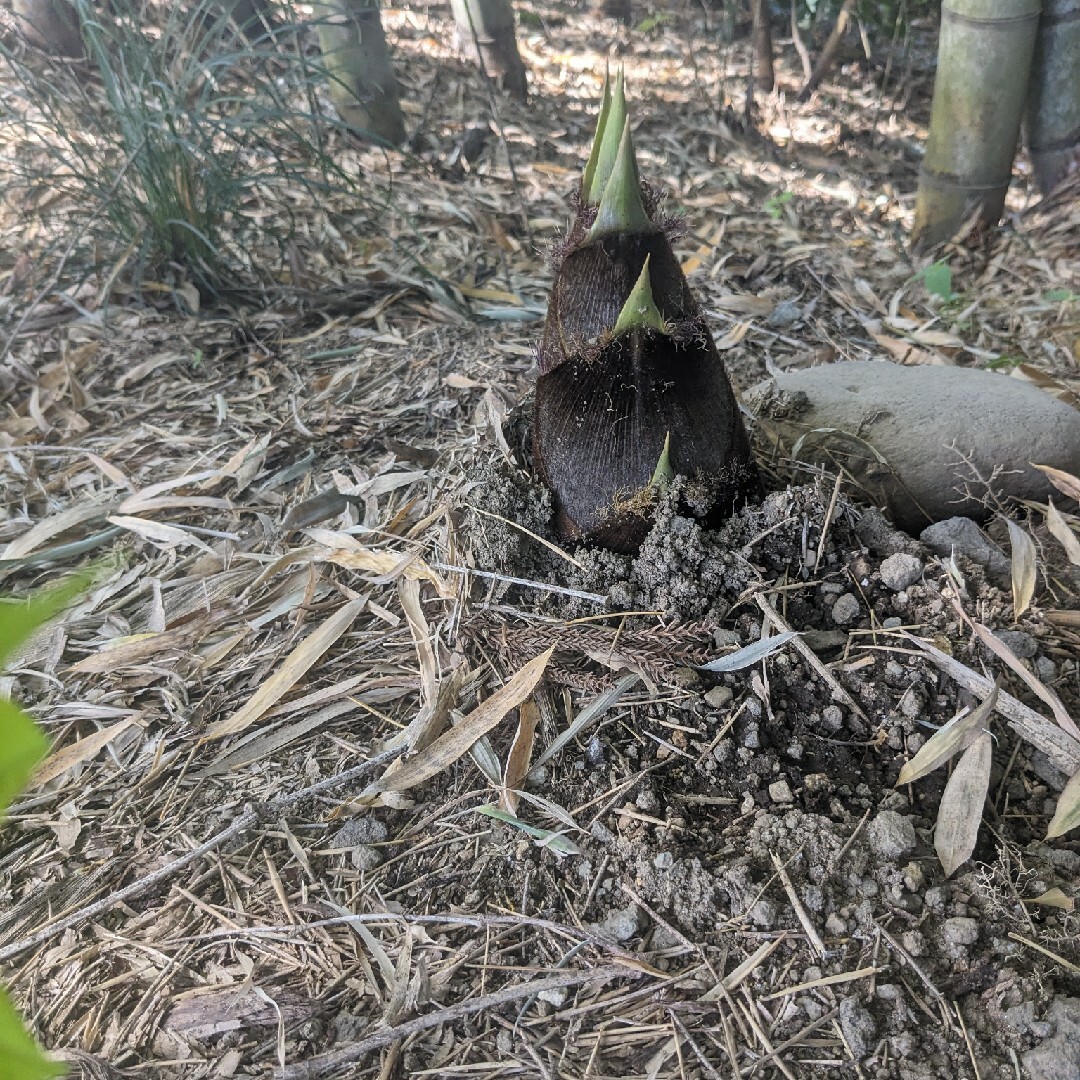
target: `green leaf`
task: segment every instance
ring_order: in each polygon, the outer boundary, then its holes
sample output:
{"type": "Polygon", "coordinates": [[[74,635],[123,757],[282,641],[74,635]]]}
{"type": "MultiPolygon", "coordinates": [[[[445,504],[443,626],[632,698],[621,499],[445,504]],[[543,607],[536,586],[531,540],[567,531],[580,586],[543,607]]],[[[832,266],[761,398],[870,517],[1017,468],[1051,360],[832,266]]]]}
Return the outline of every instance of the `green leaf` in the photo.
{"type": "Polygon", "coordinates": [[[1077,295],[1070,290],[1065,288],[1061,288],[1048,291],[1043,294],[1044,301],[1053,302],[1071,302],[1080,299],[1077,295]]]}
{"type": "Polygon", "coordinates": [[[47,1059],[23,1026],[21,1018],[4,992],[0,989],[0,1080],[50,1080],[63,1075],[67,1070],[62,1064],[47,1059]]]}
{"type": "Polygon", "coordinates": [[[774,220],[779,220],[783,215],[783,209],[794,197],[792,191],[784,191],[776,193],[772,196],[763,204],[763,208],[768,215],[774,220]]]}
{"type": "Polygon", "coordinates": [[[0,701],[0,818],[16,794],[24,788],[34,767],[48,751],[49,743],[32,719],[10,701],[0,701]]]}
{"type": "Polygon", "coordinates": [[[561,833],[532,826],[506,811],[494,805],[486,805],[476,808],[478,812],[516,828],[535,838],[540,846],[549,848],[556,855],[562,857],[568,855],[581,854],[581,848],[566,836],[561,833]]]}
{"type": "Polygon", "coordinates": [[[951,268],[944,261],[938,261],[925,268],[922,274],[923,283],[928,292],[939,297],[944,300],[949,300],[954,296],[952,287],[953,279],[951,268]]]}
{"type": "MultiPolygon", "coordinates": [[[[48,741],[33,720],[11,701],[0,699],[0,818],[18,791],[24,787],[34,767],[48,750],[48,741]]],[[[92,581],[93,573],[85,572],[73,576],[51,588],[40,591],[28,600],[0,600],[0,666],[40,626],[70,603],[92,581]]],[[[47,1080],[64,1075],[68,1070],[62,1064],[46,1058],[24,1026],[20,1016],[5,994],[0,989],[0,1080],[47,1080]]]]}
{"type": "Polygon", "coordinates": [[[55,586],[40,591],[26,600],[0,599],[0,669],[15,652],[36,630],[71,603],[93,581],[93,574],[87,570],[67,578],[55,586]]]}

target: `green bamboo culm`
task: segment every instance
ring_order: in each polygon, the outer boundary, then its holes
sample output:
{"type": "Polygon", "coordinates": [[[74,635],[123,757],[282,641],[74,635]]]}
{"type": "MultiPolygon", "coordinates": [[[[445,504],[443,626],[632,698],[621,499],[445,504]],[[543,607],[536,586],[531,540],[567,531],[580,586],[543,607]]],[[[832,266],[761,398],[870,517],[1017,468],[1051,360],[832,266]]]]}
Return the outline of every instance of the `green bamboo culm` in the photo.
{"type": "Polygon", "coordinates": [[[358,136],[396,146],[405,140],[405,127],[399,99],[400,91],[391,63],[381,22],[378,0],[328,0],[311,4],[331,97],[342,121],[358,136]]]}
{"type": "Polygon", "coordinates": [[[1027,139],[1037,185],[1044,195],[1080,164],[1080,0],[1043,0],[1043,11],[1040,19],[1028,95],[1026,122],[1027,139]]]}
{"type": "Polygon", "coordinates": [[[1041,0],[946,0],[942,7],[937,71],[935,80],[930,130],[918,189],[913,237],[916,248],[928,247],[950,239],[975,211],[991,227],[1001,218],[1019,134],[1034,51],[1041,0]]]}

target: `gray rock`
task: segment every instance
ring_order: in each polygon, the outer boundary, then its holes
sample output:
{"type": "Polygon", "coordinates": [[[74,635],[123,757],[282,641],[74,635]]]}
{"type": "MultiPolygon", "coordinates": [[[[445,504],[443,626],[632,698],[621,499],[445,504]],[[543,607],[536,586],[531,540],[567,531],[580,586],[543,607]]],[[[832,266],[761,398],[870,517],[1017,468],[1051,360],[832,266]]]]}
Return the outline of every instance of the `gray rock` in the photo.
{"type": "Polygon", "coordinates": [[[1057,665],[1048,657],[1044,656],[1040,656],[1035,659],[1034,663],[1035,671],[1041,681],[1048,683],[1056,679],[1058,672],[1057,665]]]}
{"type": "Polygon", "coordinates": [[[767,899],[761,899],[752,905],[747,912],[748,917],[758,926],[764,929],[770,929],[775,925],[778,917],[778,908],[776,903],[767,899]]]}
{"type": "Polygon", "coordinates": [[[367,872],[373,870],[383,861],[383,856],[379,849],[363,844],[359,844],[352,851],[350,857],[355,869],[361,872],[367,872]]]}
{"type": "Polygon", "coordinates": [[[1001,549],[987,538],[975,522],[965,517],[952,517],[925,528],[919,538],[938,555],[946,559],[954,552],[985,568],[993,580],[1006,585],[1011,581],[1011,562],[1001,549]]]}
{"type": "Polygon", "coordinates": [[[1038,644],[1032,635],[1024,631],[1002,629],[994,631],[994,636],[1004,643],[1016,656],[1022,659],[1032,659],[1038,650],[1038,644]]]}
{"type": "Polygon", "coordinates": [[[976,919],[968,917],[954,917],[945,920],[942,930],[943,937],[947,944],[956,947],[965,947],[975,944],[978,938],[978,923],[976,919]]]}
{"type": "Polygon", "coordinates": [[[832,619],[838,625],[843,626],[857,621],[861,615],[861,607],[857,598],[852,593],[844,593],[837,599],[832,608],[832,619]]]}
{"type": "Polygon", "coordinates": [[[1038,1046],[1022,1055],[1022,1061],[1030,1080],[1063,1080],[1080,1076],[1080,998],[1070,998],[1058,997],[1050,1005],[1045,1018],[1054,1024],[1055,1032],[1038,1046]]]}
{"type": "Polygon", "coordinates": [[[816,653],[823,653],[845,647],[849,637],[845,632],[838,630],[825,630],[809,629],[803,633],[804,642],[816,653]]]}
{"type": "Polygon", "coordinates": [[[839,706],[831,704],[822,709],[821,720],[821,725],[827,732],[834,732],[839,730],[843,725],[843,713],[839,706]]]}
{"type": "Polygon", "coordinates": [[[768,792],[772,802],[778,804],[787,804],[792,803],[794,799],[790,786],[786,780],[781,779],[771,783],[768,787],[768,792]]]}
{"type": "Polygon", "coordinates": [[[733,692],[731,688],[722,685],[711,688],[705,695],[705,701],[711,707],[717,709],[722,709],[732,701],[733,697],[733,692]]]}
{"type": "Polygon", "coordinates": [[[856,533],[863,544],[881,558],[900,552],[911,554],[918,554],[918,544],[907,534],[895,528],[878,508],[870,507],[863,511],[855,527],[856,533]]]}
{"type": "Polygon", "coordinates": [[[751,408],[761,409],[791,442],[804,436],[799,456],[806,460],[828,460],[830,452],[842,452],[845,465],[879,505],[888,506],[896,523],[910,530],[961,513],[985,518],[989,512],[982,502],[966,496],[965,487],[976,488],[975,475],[993,479],[994,495],[1044,501],[1053,492],[1048,479],[1029,462],[1045,463],[1075,474],[1080,472],[1080,412],[1029,384],[999,374],[967,368],[928,365],[904,366],[889,362],[848,362],[783,373],[748,393],[751,408]],[[800,393],[804,396],[793,409],[791,401],[800,393]]]}
{"type": "Polygon", "coordinates": [[[866,836],[869,846],[879,858],[891,861],[898,861],[917,847],[917,839],[914,827],[910,819],[894,811],[882,810],[866,826],[866,836]]]}
{"type": "Polygon", "coordinates": [[[794,325],[802,318],[803,312],[799,305],[791,300],[784,300],[779,302],[765,320],[767,326],[773,329],[782,329],[789,328],[794,325]]]}
{"type": "Polygon", "coordinates": [[[369,814],[355,817],[347,821],[333,836],[331,840],[331,846],[337,848],[346,848],[353,847],[359,844],[373,844],[385,841],[388,836],[388,827],[377,818],[369,814]]]}
{"type": "Polygon", "coordinates": [[[921,560],[911,554],[897,553],[886,558],[880,565],[880,573],[883,583],[894,592],[902,591],[919,580],[923,572],[923,564],[921,560]]]}
{"type": "Polygon", "coordinates": [[[1027,1000],[1017,1005],[1007,1008],[1004,1013],[1005,1025],[1017,1034],[1022,1035],[1028,1031],[1035,1019],[1035,1004],[1033,1000],[1027,1000]]]}
{"type": "Polygon", "coordinates": [[[637,934],[642,928],[644,919],[641,912],[636,904],[632,903],[625,907],[610,911],[606,917],[598,923],[592,924],[592,929],[602,935],[608,936],[621,943],[629,940],[637,934]]]}
{"type": "Polygon", "coordinates": [[[839,1009],[839,1020],[845,1038],[855,1059],[863,1059],[873,1051],[877,1034],[876,1024],[871,1014],[856,997],[847,997],[841,1001],[839,1009]]]}

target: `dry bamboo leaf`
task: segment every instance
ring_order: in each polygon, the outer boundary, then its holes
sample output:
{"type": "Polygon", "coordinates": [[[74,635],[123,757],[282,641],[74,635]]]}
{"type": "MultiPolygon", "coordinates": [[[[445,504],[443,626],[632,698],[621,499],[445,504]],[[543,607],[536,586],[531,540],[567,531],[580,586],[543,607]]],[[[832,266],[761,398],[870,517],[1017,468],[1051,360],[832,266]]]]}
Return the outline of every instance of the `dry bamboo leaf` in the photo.
{"type": "Polygon", "coordinates": [[[1059,797],[1053,818],[1048,828],[1047,839],[1055,838],[1063,835],[1080,825],[1080,770],[1072,776],[1059,797]]]}
{"type": "Polygon", "coordinates": [[[156,510],[175,509],[189,509],[193,507],[228,510],[232,508],[232,503],[228,500],[220,497],[188,495],[161,495],[148,497],[144,492],[137,492],[122,501],[117,509],[122,514],[140,514],[156,510]]]}
{"type": "Polygon", "coordinates": [[[1001,659],[1021,678],[1033,693],[1050,706],[1059,725],[1075,739],[1080,740],[1080,729],[1071,718],[1057,694],[1026,668],[1007,645],[984,625],[971,620],[971,625],[982,642],[1001,659]]]}
{"type": "Polygon", "coordinates": [[[336,701],[311,712],[298,712],[303,718],[294,723],[265,731],[260,730],[252,737],[217,758],[207,767],[197,774],[199,779],[225,773],[239,767],[251,764],[273,753],[307,735],[340,716],[361,708],[352,697],[343,701],[336,701]]]}
{"type": "Polygon", "coordinates": [[[168,545],[191,545],[213,554],[213,549],[203,541],[189,532],[179,527],[138,517],[122,515],[111,515],[106,519],[112,524],[131,531],[149,542],[168,545]]]}
{"type": "Polygon", "coordinates": [[[518,725],[507,758],[504,774],[504,783],[500,798],[500,803],[504,809],[511,813],[516,813],[519,798],[516,790],[521,787],[529,771],[529,765],[534,748],[536,727],[539,719],[539,709],[535,700],[531,698],[522,702],[519,708],[518,725]]]}
{"type": "MultiPolygon", "coordinates": [[[[487,736],[480,736],[469,749],[469,753],[477,766],[494,788],[501,789],[503,785],[502,765],[487,736]]],[[[455,726],[461,722],[460,714],[452,719],[455,726]]]]}
{"type": "Polygon", "coordinates": [[[940,354],[921,348],[909,341],[898,339],[887,335],[871,334],[875,341],[899,363],[908,366],[942,365],[947,362],[940,354]]]}
{"type": "Polygon", "coordinates": [[[1024,902],[1071,912],[1075,910],[1075,900],[1059,888],[1055,887],[1048,890],[1040,895],[1024,902]]]}
{"type": "MultiPolygon", "coordinates": [[[[1069,735],[1058,726],[1004,691],[999,694],[997,710],[1020,737],[1046,754],[1056,767],[1067,774],[1080,770],[1080,742],[1069,735]]],[[[991,693],[993,685],[991,681],[925,641],[905,631],[900,631],[903,637],[933,659],[936,665],[952,679],[971,693],[987,695],[991,693]]]]}
{"type": "Polygon", "coordinates": [[[968,714],[952,721],[936,732],[902,768],[895,787],[899,787],[914,782],[947,762],[957,754],[965,750],[986,730],[989,717],[996,708],[1000,686],[1000,679],[995,684],[989,696],[977,707],[968,714]]]}
{"type": "Polygon", "coordinates": [[[1034,543],[1026,531],[1010,519],[1006,519],[1012,548],[1011,571],[1014,619],[1018,619],[1030,605],[1036,585],[1037,557],[1034,543]]]}
{"type": "Polygon", "coordinates": [[[138,716],[129,716],[102,730],[81,739],[75,743],[50,754],[35,772],[28,785],[28,790],[45,784],[75,765],[94,757],[102,748],[138,721],[138,716]]]}
{"type": "Polygon", "coordinates": [[[948,878],[971,856],[975,848],[989,782],[992,759],[992,740],[989,733],[983,733],[962,755],[947,783],[940,802],[934,839],[936,853],[948,878]]]}
{"type": "Polygon", "coordinates": [[[135,664],[139,664],[163,652],[187,652],[198,635],[189,624],[181,630],[132,635],[106,642],[98,651],[87,656],[73,665],[69,670],[74,673],[106,673],[135,664]]]}
{"type": "Polygon", "coordinates": [[[434,585],[440,596],[445,598],[453,596],[453,589],[441,578],[418,556],[410,556],[391,551],[379,551],[360,547],[348,549],[333,549],[324,554],[317,554],[315,558],[349,569],[372,572],[383,577],[400,575],[407,579],[427,581],[434,585]]]}
{"type": "Polygon", "coordinates": [[[1047,518],[1047,526],[1049,530],[1062,546],[1071,564],[1080,567],[1080,542],[1069,526],[1065,519],[1054,505],[1052,499],[1048,499],[1047,518]]]}
{"type": "Polygon", "coordinates": [[[1032,463],[1033,467],[1043,472],[1054,486],[1065,495],[1080,501],[1080,478],[1062,470],[1049,466],[1032,463]]]}
{"type": "Polygon", "coordinates": [[[767,657],[797,636],[796,631],[786,630],[775,635],[760,639],[732,653],[723,656],[700,666],[700,669],[716,673],[723,673],[737,671],[754,665],[767,657]]]}
{"type": "Polygon", "coordinates": [[[11,541],[0,555],[0,560],[9,560],[21,558],[33,551],[49,539],[85,522],[102,517],[107,513],[105,503],[90,503],[77,505],[42,520],[26,532],[11,541]]]}
{"type": "Polygon", "coordinates": [[[221,471],[217,469],[207,469],[162,481],[147,486],[138,490],[130,497],[131,499],[148,500],[162,495],[177,488],[195,484],[220,477],[221,471]]]}
{"type": "Polygon", "coordinates": [[[753,317],[769,315],[776,308],[776,303],[773,299],[745,294],[727,294],[715,299],[713,306],[720,311],[735,314],[740,314],[753,317]]]}
{"type": "MultiPolygon", "coordinates": [[[[439,685],[436,697],[432,703],[421,708],[416,717],[404,730],[385,743],[386,749],[405,748],[411,753],[420,752],[441,735],[449,721],[452,710],[456,707],[462,686],[468,676],[462,665],[439,685]]],[[[399,763],[395,762],[390,768],[399,763]]]]}
{"type": "Polygon", "coordinates": [[[417,653],[420,669],[421,691],[421,703],[429,709],[433,708],[438,692],[438,668],[431,640],[431,632],[420,602],[420,587],[418,579],[405,577],[399,580],[398,585],[400,599],[417,653]]]}
{"type": "Polygon", "coordinates": [[[118,468],[95,453],[87,451],[87,456],[93,465],[117,486],[133,490],[133,485],[126,475],[118,468]]]}
{"type": "Polygon", "coordinates": [[[382,792],[403,792],[442,772],[467,752],[473,744],[490,730],[532,693],[543,674],[554,651],[552,647],[531,660],[495,693],[424,750],[393,771],[389,770],[360,794],[360,801],[369,801],[382,792]]]}
{"type": "Polygon", "coordinates": [[[726,351],[733,348],[742,342],[751,327],[751,323],[747,321],[736,323],[726,334],[715,340],[715,344],[718,351],[726,351]]]}
{"type": "Polygon", "coordinates": [[[328,618],[303,640],[248,700],[231,716],[211,726],[202,737],[199,744],[244,730],[293,687],[350,626],[365,604],[363,598],[350,601],[328,618]]]}

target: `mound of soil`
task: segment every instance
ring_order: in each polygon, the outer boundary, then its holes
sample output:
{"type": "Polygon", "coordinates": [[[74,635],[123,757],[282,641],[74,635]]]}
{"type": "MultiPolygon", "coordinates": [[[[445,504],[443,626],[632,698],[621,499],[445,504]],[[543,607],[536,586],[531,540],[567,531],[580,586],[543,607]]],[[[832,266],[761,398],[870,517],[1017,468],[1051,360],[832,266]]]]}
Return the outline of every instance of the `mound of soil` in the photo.
{"type": "MultiPolygon", "coordinates": [[[[1010,634],[1039,674],[1075,700],[1076,659],[1063,654],[1037,613],[1013,625],[1010,598],[963,558],[950,570],[924,547],[822,482],[775,491],[710,533],[687,514],[677,482],[657,504],[654,527],[636,558],[583,548],[560,555],[548,530],[549,498],[518,465],[502,460],[486,466],[469,495],[473,564],[500,577],[462,625],[463,633],[498,650],[508,672],[553,644],[545,738],[571,721],[591,694],[602,694],[630,671],[639,679],[555,758],[529,775],[533,795],[568,812],[580,831],[568,831],[581,853],[562,860],[507,827],[460,880],[438,879],[454,902],[474,911],[499,894],[543,918],[574,923],[664,969],[668,958],[696,950],[705,960],[695,979],[699,1005],[683,1020],[689,1031],[710,1026],[702,1000],[752,1001],[755,1008],[732,1013],[751,1041],[760,1022],[779,1061],[833,1068],[833,1075],[915,1078],[1012,1077],[1021,1061],[1038,1080],[1080,1075],[1072,1031],[1080,992],[1076,915],[1045,898],[1080,874],[1080,847],[1075,840],[1041,842],[1064,776],[1048,759],[996,724],[995,767],[976,856],[947,881],[933,849],[933,829],[947,768],[897,791],[900,766],[972,698],[911,641],[915,633],[977,671],[993,667],[993,656],[972,636],[956,605],[1010,634]],[[716,675],[700,665],[784,628],[800,635],[749,667],[716,675]],[[735,941],[751,957],[745,964],[729,961],[735,941]]],[[[521,817],[550,829],[566,828],[536,806],[521,804],[521,817]]],[[[629,1075],[645,1069],[628,1044],[617,1055],[629,1075]]],[[[618,1075],[610,1049],[604,1075],[618,1075]]],[[[719,1069],[724,1056],[701,1051],[719,1069]]]]}

